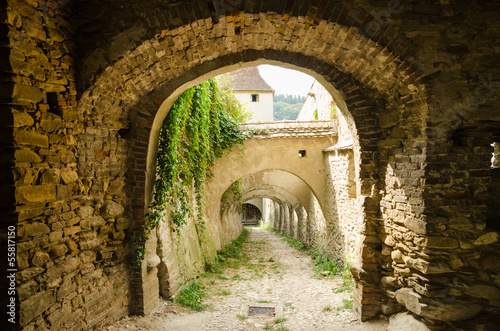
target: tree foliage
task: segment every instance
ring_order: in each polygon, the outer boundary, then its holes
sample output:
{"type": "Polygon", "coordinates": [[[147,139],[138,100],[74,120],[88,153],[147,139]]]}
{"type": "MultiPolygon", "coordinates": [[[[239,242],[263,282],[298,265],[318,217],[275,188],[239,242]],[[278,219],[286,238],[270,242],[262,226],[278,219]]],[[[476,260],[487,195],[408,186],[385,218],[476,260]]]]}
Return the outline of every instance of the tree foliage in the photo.
{"type": "Polygon", "coordinates": [[[305,97],[299,95],[281,94],[275,94],[273,97],[273,102],[277,102],[281,101],[288,104],[299,104],[304,103],[305,99],[305,97]]]}
{"type": "Polygon", "coordinates": [[[207,177],[211,176],[210,169],[213,165],[215,160],[220,157],[235,144],[243,144],[243,135],[238,125],[246,119],[246,114],[241,105],[234,96],[228,90],[221,88],[215,79],[211,79],[185,91],[172,106],[164,121],[160,134],[158,147],[155,182],[152,202],[144,225],[145,233],[140,237],[141,246],[138,253],[137,264],[141,263],[145,253],[144,245],[151,231],[159,225],[161,221],[167,218],[171,221],[172,229],[177,232],[186,222],[187,218],[193,216],[191,197],[193,190],[196,201],[197,219],[201,220],[203,216],[204,190],[207,177]]]}
{"type": "Polygon", "coordinates": [[[275,121],[286,120],[296,120],[304,102],[305,98],[297,95],[288,95],[278,94],[273,97],[273,118],[275,121]]]}

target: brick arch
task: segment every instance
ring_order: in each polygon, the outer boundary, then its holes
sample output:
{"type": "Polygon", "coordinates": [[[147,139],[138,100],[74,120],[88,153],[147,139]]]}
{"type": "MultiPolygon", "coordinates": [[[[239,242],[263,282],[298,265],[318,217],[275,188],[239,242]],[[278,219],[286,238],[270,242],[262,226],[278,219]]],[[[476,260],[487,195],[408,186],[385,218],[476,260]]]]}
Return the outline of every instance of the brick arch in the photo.
{"type": "MultiPolygon", "coordinates": [[[[226,26],[224,31],[229,34],[223,39],[214,35],[205,36],[195,31],[194,24],[159,33],[153,38],[145,41],[105,69],[93,85],[82,94],[79,104],[81,114],[91,127],[84,135],[105,134],[110,140],[127,141],[129,148],[127,181],[131,192],[130,208],[136,236],[140,233],[150,190],[147,186],[147,178],[148,162],[154,162],[155,146],[154,142],[159,130],[158,125],[166,115],[170,106],[185,89],[214,75],[229,71],[233,68],[258,63],[270,63],[293,67],[316,77],[334,97],[344,115],[348,118],[351,131],[356,137],[354,146],[357,157],[356,170],[360,183],[358,192],[367,198],[362,203],[366,221],[376,220],[379,214],[378,205],[379,198],[375,194],[380,176],[377,171],[377,139],[385,139],[388,135],[379,124],[379,114],[388,109],[397,112],[402,109],[399,116],[410,115],[425,108],[425,89],[418,85],[418,74],[411,66],[389,50],[359,34],[355,29],[323,20],[318,22],[317,26],[324,26],[328,33],[318,34],[315,29],[309,30],[298,16],[287,21],[296,21],[297,26],[290,31],[304,31],[294,41],[282,39],[277,42],[273,36],[280,33],[282,26],[270,18],[256,15],[255,19],[267,28],[261,32],[245,32],[233,38],[226,26]],[[182,42],[183,36],[195,36],[188,42],[182,42]],[[401,89],[406,90],[404,99],[399,97],[401,89]]],[[[420,119],[405,122],[402,128],[408,139],[422,135],[423,124],[420,119]]],[[[214,31],[229,23],[225,16],[211,27],[214,31]]],[[[142,312],[147,305],[138,301],[137,312],[142,312]]],[[[372,223],[366,231],[373,233],[377,223],[372,223]]],[[[89,163],[86,168],[92,169],[98,165],[89,163]]],[[[92,149],[81,153],[93,154],[92,149]]],[[[200,27],[204,22],[198,19],[197,23],[200,27]]],[[[138,274],[137,281],[143,282],[138,274]]]]}
{"type": "MultiPolygon", "coordinates": [[[[94,34],[80,33],[79,38],[81,44],[79,48],[83,55],[79,64],[82,69],[81,86],[84,90],[92,85],[101,74],[116,61],[127,56],[129,52],[153,37],[169,37],[169,44],[174,48],[191,47],[193,42],[200,40],[204,43],[207,39],[220,38],[227,44],[238,43],[233,47],[239,50],[252,49],[267,49],[266,44],[275,44],[277,49],[285,49],[288,43],[297,41],[301,48],[306,44],[302,40],[314,41],[324,53],[337,53],[338,64],[346,60],[344,66],[352,66],[353,52],[365,52],[368,59],[372,59],[377,54],[362,48],[378,44],[390,54],[394,53],[388,61],[376,61],[375,64],[384,67],[394,61],[401,63],[397,58],[414,53],[416,47],[405,35],[373,14],[381,11],[390,15],[401,13],[404,6],[388,3],[386,8],[367,5],[359,3],[355,6],[349,0],[311,2],[307,0],[285,1],[275,1],[257,0],[250,3],[242,0],[221,1],[217,0],[205,1],[197,0],[186,2],[170,2],[156,1],[148,3],[138,0],[132,0],[128,2],[127,21],[114,16],[124,10],[122,4],[92,0],[79,3],[74,9],[82,21],[81,26],[84,31],[88,27],[101,29],[106,38],[95,38],[94,34]],[[322,47],[320,42],[327,39],[337,41],[322,47]],[[375,24],[379,29],[374,33],[369,31],[375,24]]],[[[223,55],[224,48],[217,48],[218,56],[223,55]]],[[[147,46],[141,49],[141,54],[148,51],[147,46]]],[[[185,54],[197,56],[194,51],[185,54]]],[[[365,66],[368,62],[360,64],[365,66]]]]}

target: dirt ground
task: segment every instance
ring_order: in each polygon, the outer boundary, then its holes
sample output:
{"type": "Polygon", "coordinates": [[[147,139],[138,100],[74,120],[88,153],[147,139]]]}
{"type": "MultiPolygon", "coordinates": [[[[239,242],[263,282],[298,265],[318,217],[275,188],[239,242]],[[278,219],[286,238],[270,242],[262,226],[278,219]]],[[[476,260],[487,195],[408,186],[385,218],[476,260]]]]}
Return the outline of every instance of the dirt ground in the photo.
{"type": "Polygon", "coordinates": [[[248,240],[243,246],[242,253],[247,256],[245,262],[234,260],[231,266],[225,269],[223,273],[201,278],[207,292],[207,297],[202,301],[210,307],[203,312],[196,312],[168,301],[162,301],[152,314],[142,317],[127,317],[111,325],[100,328],[101,331],[136,330],[180,330],[184,331],[221,330],[343,330],[355,331],[362,330],[379,331],[386,330],[388,323],[385,319],[362,323],[356,318],[351,309],[345,309],[345,303],[351,300],[352,292],[333,293],[332,289],[339,287],[342,282],[341,277],[329,278],[319,278],[314,275],[311,257],[304,252],[296,250],[275,234],[258,228],[252,228],[248,240]],[[248,316],[248,307],[261,306],[275,306],[277,314],[248,316]],[[280,305],[284,314],[279,315],[280,305]]]}

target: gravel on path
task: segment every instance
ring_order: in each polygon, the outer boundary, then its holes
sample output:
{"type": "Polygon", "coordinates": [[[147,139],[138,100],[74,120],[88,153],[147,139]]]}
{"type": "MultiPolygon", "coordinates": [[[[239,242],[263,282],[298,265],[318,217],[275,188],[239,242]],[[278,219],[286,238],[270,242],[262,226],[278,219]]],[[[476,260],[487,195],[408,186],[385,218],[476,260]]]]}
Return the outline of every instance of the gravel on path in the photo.
{"type": "Polygon", "coordinates": [[[381,331],[387,329],[387,321],[383,319],[361,323],[350,309],[344,309],[345,303],[352,301],[352,292],[333,293],[332,289],[339,287],[342,281],[340,276],[326,278],[315,276],[311,257],[305,252],[294,249],[275,233],[256,228],[252,228],[247,241],[243,244],[242,253],[243,258],[239,260],[231,259],[230,266],[220,274],[207,275],[201,278],[208,294],[203,302],[210,306],[205,312],[196,312],[168,301],[162,301],[151,315],[127,317],[113,324],[99,329],[103,331],[134,330],[179,330],[183,331],[220,330],[320,330],[381,331]],[[262,315],[246,316],[248,310],[241,311],[243,305],[253,306],[268,305],[282,307],[283,313],[282,317],[262,315]]]}

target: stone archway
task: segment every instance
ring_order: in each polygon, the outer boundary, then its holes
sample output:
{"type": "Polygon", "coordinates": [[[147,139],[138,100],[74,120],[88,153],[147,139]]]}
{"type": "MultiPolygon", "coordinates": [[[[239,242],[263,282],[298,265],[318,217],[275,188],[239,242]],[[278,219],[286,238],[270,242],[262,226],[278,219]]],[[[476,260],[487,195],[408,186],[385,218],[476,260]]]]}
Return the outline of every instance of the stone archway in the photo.
{"type": "MultiPolygon", "coordinates": [[[[154,174],[146,169],[152,169],[151,163],[154,159],[155,141],[159,124],[173,101],[185,88],[216,74],[226,72],[237,66],[259,63],[277,63],[283,65],[288,62],[295,68],[310,73],[322,82],[334,97],[341,110],[349,120],[351,132],[358,132],[359,139],[355,140],[356,171],[359,182],[360,213],[367,223],[365,235],[374,237],[379,211],[377,205],[378,198],[375,193],[378,179],[377,168],[377,137],[381,137],[384,129],[380,128],[377,117],[384,103],[394,101],[382,94],[377,97],[377,92],[363,86],[360,82],[354,80],[346,74],[328,64],[325,60],[300,53],[291,53],[287,51],[265,50],[260,51],[256,49],[242,51],[212,59],[208,57],[206,62],[191,64],[192,68],[180,72],[169,80],[164,73],[160,73],[159,68],[165,64],[159,60],[150,69],[152,76],[137,78],[142,80],[141,85],[149,79],[155,88],[149,92],[149,87],[136,89],[131,81],[124,82],[123,87],[127,92],[130,87],[134,89],[133,93],[127,93],[127,98],[121,101],[118,113],[108,116],[110,120],[124,116],[130,116],[131,128],[125,127],[120,121],[114,131],[130,130],[130,164],[128,172],[129,184],[136,200],[132,202],[132,213],[134,217],[135,229],[140,229],[148,199],[151,179],[154,174]],[[335,88],[341,88],[343,95],[335,88]],[[126,109],[136,102],[133,108],[126,109]],[[149,140],[149,144],[144,143],[149,140]]],[[[82,110],[88,109],[85,105],[92,100],[93,96],[107,91],[98,89],[87,91],[82,99],[82,110]]],[[[362,293],[377,291],[374,283],[369,291],[365,283],[355,301],[361,314],[361,308],[371,304],[361,306],[362,293]]],[[[402,137],[391,138],[391,132],[386,136],[388,147],[398,143],[402,137]]],[[[105,80],[118,78],[111,67],[108,74],[105,74],[105,80]]],[[[369,308],[363,318],[367,318],[377,312],[379,308],[369,308]]],[[[101,104],[102,109],[113,112],[117,105],[112,103],[107,106],[101,104]]],[[[147,274],[144,269],[141,277],[136,277],[139,283],[148,282],[145,278],[147,274]]],[[[378,267],[369,262],[372,273],[378,274],[378,267]]],[[[149,308],[154,304],[154,300],[147,304],[138,305],[149,308]]],[[[372,305],[378,307],[377,299],[372,299],[372,305]]],[[[184,59],[184,51],[177,55],[184,59]]],[[[412,103],[407,109],[416,107],[412,103]]],[[[361,244],[360,249],[368,246],[361,244]]],[[[402,81],[394,82],[398,86],[402,81]]],[[[387,125],[392,128],[394,122],[387,125]]],[[[359,256],[367,255],[359,252],[359,256]]],[[[383,72],[389,67],[383,67],[383,72]]]]}
{"type": "MultiPolygon", "coordinates": [[[[25,328],[89,328],[134,312],[147,312],[155,301],[147,299],[149,281],[126,258],[141,230],[147,198],[146,171],[153,125],[163,102],[199,78],[227,67],[260,60],[275,61],[314,74],[347,107],[357,138],[354,147],[357,187],[356,202],[362,228],[356,304],[362,318],[373,316],[381,307],[387,316],[399,309],[392,293],[406,286],[396,297],[426,311],[437,311],[447,304],[428,289],[452,290],[462,302],[478,304],[486,310],[495,309],[495,300],[474,297],[449,287],[457,273],[481,274],[468,280],[466,285],[474,289],[484,281],[498,290],[498,271],[483,268],[484,245],[469,245],[449,224],[485,216],[484,196],[470,190],[487,166],[485,154],[477,164],[462,161],[459,157],[475,158],[474,153],[461,146],[449,147],[456,131],[464,124],[498,124],[498,51],[490,46],[498,24],[499,6],[498,2],[459,2],[411,3],[337,0],[253,1],[137,1],[72,1],[41,2],[8,0],[2,9],[3,79],[1,92],[4,164],[7,174],[3,179],[5,226],[17,226],[19,241],[18,250],[20,321],[25,328]],[[445,269],[437,256],[455,256],[452,273],[433,273],[445,269]],[[435,208],[434,203],[445,197],[447,208],[435,208]],[[446,172],[440,174],[441,160],[448,160],[446,172]],[[474,213],[465,217],[460,206],[474,213]]],[[[488,148],[467,138],[484,155],[488,148]]],[[[492,251],[498,256],[498,248],[492,243],[492,251]]]]}

